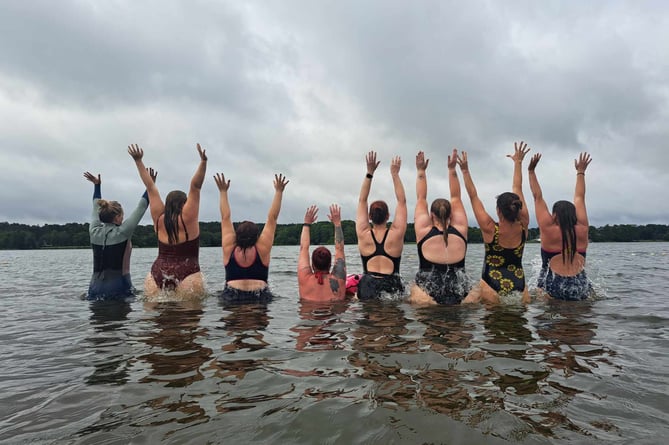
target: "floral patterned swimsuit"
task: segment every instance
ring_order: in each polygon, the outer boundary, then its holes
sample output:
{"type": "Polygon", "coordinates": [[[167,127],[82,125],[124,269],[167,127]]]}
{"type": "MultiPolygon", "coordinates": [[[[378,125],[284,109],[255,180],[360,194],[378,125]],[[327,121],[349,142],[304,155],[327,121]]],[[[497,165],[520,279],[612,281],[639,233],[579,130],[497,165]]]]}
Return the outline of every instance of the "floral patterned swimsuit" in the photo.
{"type": "Polygon", "coordinates": [[[525,231],[523,228],[521,242],[516,248],[504,248],[499,243],[499,226],[495,223],[495,232],[493,240],[489,243],[485,243],[485,255],[482,276],[482,280],[485,282],[499,294],[503,296],[515,291],[523,292],[525,288],[525,277],[522,265],[522,259],[526,238],[525,231]]]}

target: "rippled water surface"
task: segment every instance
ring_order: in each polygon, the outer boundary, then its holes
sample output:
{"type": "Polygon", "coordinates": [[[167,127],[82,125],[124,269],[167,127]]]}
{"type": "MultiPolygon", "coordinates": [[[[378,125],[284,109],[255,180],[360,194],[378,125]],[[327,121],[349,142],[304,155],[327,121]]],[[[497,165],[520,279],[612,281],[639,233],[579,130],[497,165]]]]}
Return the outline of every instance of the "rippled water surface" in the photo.
{"type": "MultiPolygon", "coordinates": [[[[296,279],[297,247],[274,247],[269,282],[277,298],[267,306],[222,307],[214,296],[192,303],[134,301],[125,305],[82,302],[92,268],[92,253],[88,250],[0,251],[1,294],[4,302],[0,326],[2,361],[0,369],[0,443],[139,443],[386,444],[607,443],[660,444],[669,441],[669,243],[596,244],[589,247],[588,272],[598,290],[595,300],[577,303],[535,302],[526,307],[512,302],[489,308],[483,306],[416,308],[401,302],[364,303],[356,302],[325,305],[302,304],[298,301],[296,279]]],[[[224,286],[220,248],[206,248],[201,250],[201,265],[212,295],[224,286]]],[[[132,270],[134,284],[141,290],[144,277],[156,255],[156,249],[134,249],[132,270]]],[[[540,264],[538,245],[529,244],[524,262],[531,288],[540,264]]],[[[402,276],[410,282],[417,268],[416,246],[408,245],[402,260],[402,276]]],[[[466,267],[471,277],[480,275],[483,245],[470,245],[466,267]]],[[[355,246],[347,246],[350,273],[360,271],[360,262],[355,246]]]]}

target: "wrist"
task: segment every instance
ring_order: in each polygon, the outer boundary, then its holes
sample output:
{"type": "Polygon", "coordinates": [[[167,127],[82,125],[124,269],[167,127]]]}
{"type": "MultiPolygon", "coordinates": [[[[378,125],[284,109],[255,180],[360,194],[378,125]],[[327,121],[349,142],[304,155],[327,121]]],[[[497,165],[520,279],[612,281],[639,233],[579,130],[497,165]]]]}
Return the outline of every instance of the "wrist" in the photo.
{"type": "Polygon", "coordinates": [[[577,172],[576,176],[577,175],[578,176],[579,175],[583,175],[584,177],[585,173],[586,172],[577,172]]]}
{"type": "Polygon", "coordinates": [[[311,223],[304,222],[303,225],[303,227],[307,227],[307,228],[311,226],[311,223]]]}
{"type": "Polygon", "coordinates": [[[366,178],[371,179],[373,178],[373,174],[368,172],[366,175],[366,178]]]}

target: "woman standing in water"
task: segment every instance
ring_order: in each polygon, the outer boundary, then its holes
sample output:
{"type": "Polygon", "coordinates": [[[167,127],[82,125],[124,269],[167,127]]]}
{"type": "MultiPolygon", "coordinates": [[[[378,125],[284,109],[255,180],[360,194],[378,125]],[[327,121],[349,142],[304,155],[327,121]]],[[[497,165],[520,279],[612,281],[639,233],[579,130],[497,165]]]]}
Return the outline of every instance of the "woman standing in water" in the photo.
{"type": "Polygon", "coordinates": [[[468,221],[461,198],[460,185],[456,170],[458,150],[454,149],[447,162],[450,194],[450,201],[443,198],[434,199],[428,211],[426,170],[429,162],[421,150],[416,157],[416,166],[417,172],[416,187],[417,201],[414,216],[414,226],[416,235],[419,263],[419,270],[416,275],[415,282],[411,289],[410,302],[417,304],[460,304],[469,291],[465,270],[465,256],[467,248],[468,221]]]}
{"type": "Polygon", "coordinates": [[[335,264],[331,271],[332,256],[330,251],[325,246],[320,246],[314,250],[311,256],[311,265],[309,258],[310,234],[310,226],[316,221],[318,209],[316,206],[310,206],[305,213],[304,222],[302,229],[298,267],[298,283],[300,296],[303,300],[316,301],[322,301],[343,300],[346,296],[346,269],[344,247],[344,238],[341,223],[341,208],[334,203],[330,208],[329,220],[334,224],[335,264]]]}
{"type": "Polygon", "coordinates": [[[363,274],[357,286],[357,293],[359,300],[378,298],[384,293],[397,295],[404,293],[404,285],[400,276],[400,264],[407,224],[407,208],[405,191],[399,175],[402,160],[397,156],[392,159],[390,169],[397,202],[394,221],[387,227],[389,216],[388,205],[383,201],[375,201],[368,207],[368,198],[374,173],[380,162],[376,160],[376,152],[370,151],[366,157],[367,172],[360,191],[356,220],[356,230],[363,269],[363,274]]]}
{"type": "Polygon", "coordinates": [[[174,296],[178,299],[186,299],[203,296],[205,291],[199,264],[199,213],[200,193],[206,172],[207,158],[204,150],[197,144],[200,161],[191,181],[188,195],[178,189],[167,194],[164,204],[157,188],[143,164],[143,150],[136,144],[128,146],[128,152],[134,160],[140,176],[147,189],[149,198],[151,215],[158,240],[158,256],[145,280],[144,295],[148,298],[154,298],[163,290],[174,291],[174,296]]]}
{"type": "Polygon", "coordinates": [[[530,186],[534,199],[536,216],[540,231],[542,266],[537,285],[551,297],[563,300],[584,300],[591,294],[592,286],[585,273],[585,263],[589,234],[589,225],[585,202],[585,172],[591,161],[589,153],[581,153],[574,163],[576,171],[576,182],[573,203],[564,200],[555,202],[550,214],[535,172],[542,155],[537,153],[532,157],[528,167],[530,186]]]}
{"type": "MultiPolygon", "coordinates": [[[[109,201],[101,199],[101,175],[95,176],[89,172],[85,172],[84,177],[94,184],[93,209],[89,230],[90,240],[94,256],[94,269],[87,294],[87,299],[92,300],[123,299],[134,296],[134,288],[131,281],[130,270],[130,259],[132,248],[131,237],[144,214],[148,206],[148,195],[145,191],[132,214],[124,222],[124,213],[121,205],[116,201],[109,201]]],[[[157,174],[153,169],[149,169],[147,173],[151,182],[155,182],[157,174]]]]}
{"type": "Polygon", "coordinates": [[[289,181],[281,174],[275,175],[274,182],[275,191],[266,222],[261,233],[257,224],[250,221],[244,221],[234,228],[231,218],[231,212],[228,197],[228,190],[230,186],[230,180],[226,180],[222,172],[213,176],[220,193],[221,232],[222,236],[223,263],[226,271],[226,285],[219,297],[224,304],[267,303],[273,298],[268,285],[268,276],[271,250],[273,243],[282,201],[283,192],[289,181]]]}
{"type": "Polygon", "coordinates": [[[467,153],[463,151],[457,162],[461,169],[466,189],[485,244],[485,252],[482,276],[480,282],[463,301],[467,303],[482,301],[489,303],[500,303],[500,298],[515,292],[521,293],[523,302],[530,302],[522,262],[523,253],[528,229],[529,215],[522,191],[522,163],[525,156],[530,150],[523,141],[514,144],[514,154],[508,156],[514,163],[512,191],[503,193],[497,197],[496,211],[499,222],[495,222],[485,209],[478,195],[469,171],[467,153]]]}

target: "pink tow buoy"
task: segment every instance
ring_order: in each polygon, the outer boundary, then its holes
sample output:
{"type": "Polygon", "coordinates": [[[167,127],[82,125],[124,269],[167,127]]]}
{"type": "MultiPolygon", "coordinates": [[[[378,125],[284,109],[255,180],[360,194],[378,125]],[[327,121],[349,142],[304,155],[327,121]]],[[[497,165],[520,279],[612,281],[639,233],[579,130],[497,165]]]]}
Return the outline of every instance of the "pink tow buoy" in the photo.
{"type": "Polygon", "coordinates": [[[357,292],[357,287],[360,280],[361,276],[360,274],[348,274],[346,280],[346,290],[347,294],[356,294],[357,292]]]}

